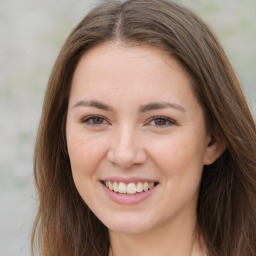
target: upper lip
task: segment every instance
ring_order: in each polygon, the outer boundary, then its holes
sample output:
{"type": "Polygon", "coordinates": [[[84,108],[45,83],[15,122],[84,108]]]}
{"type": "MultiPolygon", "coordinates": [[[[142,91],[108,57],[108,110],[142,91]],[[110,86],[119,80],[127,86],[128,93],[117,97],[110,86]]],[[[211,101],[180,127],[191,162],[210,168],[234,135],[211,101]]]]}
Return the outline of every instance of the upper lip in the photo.
{"type": "Polygon", "coordinates": [[[103,181],[110,181],[115,182],[115,181],[117,182],[130,183],[147,182],[151,183],[154,182],[154,183],[158,182],[157,180],[145,178],[139,177],[126,177],[114,176],[110,176],[112,177],[107,177],[103,179],[100,180],[103,181]]]}

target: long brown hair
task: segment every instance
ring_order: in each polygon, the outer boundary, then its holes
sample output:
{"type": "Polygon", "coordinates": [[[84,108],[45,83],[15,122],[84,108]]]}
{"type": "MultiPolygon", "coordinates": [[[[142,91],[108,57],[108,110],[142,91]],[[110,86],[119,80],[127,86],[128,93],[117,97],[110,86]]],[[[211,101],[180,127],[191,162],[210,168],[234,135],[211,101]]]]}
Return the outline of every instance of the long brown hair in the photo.
{"type": "Polygon", "coordinates": [[[93,47],[106,41],[118,40],[128,45],[136,45],[145,44],[160,48],[178,60],[190,74],[192,78],[194,91],[206,114],[209,128],[218,140],[226,140],[227,148],[223,155],[213,164],[204,168],[197,209],[199,233],[206,247],[208,256],[256,256],[256,128],[239,83],[230,63],[217,39],[208,27],[202,20],[185,8],[165,0],[129,0],[127,1],[108,1],[90,12],[71,33],[64,45],[58,57],[49,80],[44,102],[42,115],[36,143],[34,159],[34,174],[39,197],[39,207],[33,230],[32,241],[32,254],[35,255],[37,250],[42,256],[69,255],[108,256],[109,240],[107,228],[96,218],[78,194],[72,178],[70,163],[66,148],[65,127],[71,80],[78,61],[84,52],[93,47]]]}

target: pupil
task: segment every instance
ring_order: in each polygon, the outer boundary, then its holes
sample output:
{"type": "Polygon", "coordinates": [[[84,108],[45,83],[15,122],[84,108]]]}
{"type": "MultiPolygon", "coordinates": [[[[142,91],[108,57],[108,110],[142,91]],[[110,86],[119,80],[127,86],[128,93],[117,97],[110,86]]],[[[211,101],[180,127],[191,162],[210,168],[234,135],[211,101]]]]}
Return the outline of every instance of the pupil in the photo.
{"type": "Polygon", "coordinates": [[[102,118],[98,117],[95,117],[94,120],[94,124],[101,124],[102,122],[102,118]]]}
{"type": "Polygon", "coordinates": [[[166,120],[162,119],[156,119],[155,122],[156,125],[165,125],[166,124],[166,120]]]}

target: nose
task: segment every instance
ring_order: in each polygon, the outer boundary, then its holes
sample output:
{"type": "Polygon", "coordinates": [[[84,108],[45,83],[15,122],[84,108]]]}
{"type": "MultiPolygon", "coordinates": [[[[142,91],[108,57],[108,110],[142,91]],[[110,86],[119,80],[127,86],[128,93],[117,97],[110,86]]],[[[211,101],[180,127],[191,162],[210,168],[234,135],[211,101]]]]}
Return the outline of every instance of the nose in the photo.
{"type": "Polygon", "coordinates": [[[107,158],[111,163],[116,165],[123,169],[126,169],[132,167],[133,165],[137,165],[145,163],[147,156],[145,149],[142,147],[140,142],[141,140],[142,139],[127,127],[125,127],[118,132],[117,131],[113,137],[111,144],[111,145],[107,154],[107,158]]]}

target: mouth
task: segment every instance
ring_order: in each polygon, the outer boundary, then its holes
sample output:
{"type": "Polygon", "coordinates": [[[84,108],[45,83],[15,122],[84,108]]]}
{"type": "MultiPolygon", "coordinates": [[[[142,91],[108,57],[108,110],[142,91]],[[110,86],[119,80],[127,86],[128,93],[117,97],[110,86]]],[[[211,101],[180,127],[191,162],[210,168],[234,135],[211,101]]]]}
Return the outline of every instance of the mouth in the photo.
{"type": "Polygon", "coordinates": [[[131,182],[127,183],[123,182],[106,180],[107,181],[101,181],[102,184],[107,188],[113,192],[117,193],[118,194],[122,194],[131,196],[135,196],[146,192],[152,189],[158,185],[160,183],[156,182],[146,182],[148,181],[131,182]]]}

